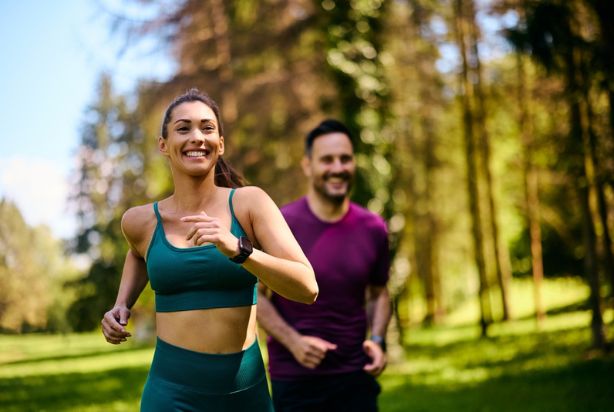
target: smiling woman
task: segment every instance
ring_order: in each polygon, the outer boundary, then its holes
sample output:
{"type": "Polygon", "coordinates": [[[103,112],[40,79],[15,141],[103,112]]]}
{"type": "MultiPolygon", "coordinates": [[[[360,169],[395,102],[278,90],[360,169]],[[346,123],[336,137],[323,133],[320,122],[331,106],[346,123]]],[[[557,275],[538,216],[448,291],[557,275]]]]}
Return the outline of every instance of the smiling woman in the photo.
{"type": "MultiPolygon", "coordinates": [[[[224,135],[223,124],[220,120],[219,107],[209,96],[200,93],[194,88],[187,93],[174,100],[166,111],[162,125],[160,143],[164,144],[169,135],[169,125],[178,135],[190,137],[190,133],[194,133],[198,130],[205,137],[209,137],[209,144],[212,140],[219,139],[219,155],[215,164],[215,184],[222,186],[233,187],[244,186],[244,181],[222,157],[224,150],[224,135]],[[190,118],[191,111],[200,112],[203,117],[190,118]],[[178,109],[171,124],[171,117],[176,107],[178,109]],[[188,107],[179,107],[183,105],[188,107]]],[[[210,145],[205,145],[202,152],[196,151],[186,152],[185,156],[206,158],[210,153],[210,145]]]]}
{"type": "Polygon", "coordinates": [[[287,299],[309,304],[314,302],[318,292],[313,270],[278,209],[269,196],[257,187],[243,187],[243,179],[222,158],[225,151],[223,128],[217,104],[208,96],[194,89],[172,101],[165,113],[158,145],[160,153],[168,159],[173,178],[174,193],[166,199],[129,209],[122,218],[122,229],[130,247],[125,263],[116,303],[101,320],[103,333],[109,343],[119,344],[131,336],[125,329],[132,307],[149,280],[156,294],[156,319],[157,341],[155,353],[141,402],[141,411],[163,411],[179,409],[189,411],[216,411],[237,410],[272,411],[262,359],[256,339],[256,287],[259,280],[287,299]]]}

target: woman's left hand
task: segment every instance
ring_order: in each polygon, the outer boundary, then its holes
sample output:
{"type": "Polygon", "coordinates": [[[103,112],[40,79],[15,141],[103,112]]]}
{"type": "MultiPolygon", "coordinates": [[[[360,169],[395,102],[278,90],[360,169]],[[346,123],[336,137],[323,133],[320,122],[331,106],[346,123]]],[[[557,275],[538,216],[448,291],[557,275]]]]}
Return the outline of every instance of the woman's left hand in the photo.
{"type": "Polygon", "coordinates": [[[207,215],[204,211],[200,214],[182,217],[180,221],[187,222],[192,222],[193,224],[186,237],[187,241],[192,241],[194,245],[199,246],[208,243],[214,244],[220,252],[229,257],[233,257],[237,254],[238,240],[221,222],[219,218],[214,217],[207,215]]]}

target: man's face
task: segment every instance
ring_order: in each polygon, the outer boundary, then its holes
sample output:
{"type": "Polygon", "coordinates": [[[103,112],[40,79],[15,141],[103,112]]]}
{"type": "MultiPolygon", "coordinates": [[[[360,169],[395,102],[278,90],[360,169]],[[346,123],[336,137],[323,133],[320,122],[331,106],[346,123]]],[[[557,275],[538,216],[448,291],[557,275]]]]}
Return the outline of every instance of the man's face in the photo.
{"type": "Polygon", "coordinates": [[[336,203],[341,203],[349,194],[353,181],[355,173],[355,162],[353,148],[349,137],[343,133],[338,132],[334,132],[317,137],[314,141],[310,157],[306,157],[303,162],[303,169],[311,184],[315,191],[326,199],[336,203]]]}

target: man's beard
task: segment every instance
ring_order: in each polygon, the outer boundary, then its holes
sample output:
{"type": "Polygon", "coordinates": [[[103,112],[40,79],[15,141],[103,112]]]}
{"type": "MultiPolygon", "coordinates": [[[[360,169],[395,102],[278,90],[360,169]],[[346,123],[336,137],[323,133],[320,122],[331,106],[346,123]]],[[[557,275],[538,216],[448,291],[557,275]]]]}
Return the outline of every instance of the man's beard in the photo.
{"type": "Polygon", "coordinates": [[[336,205],[340,205],[348,197],[352,187],[353,181],[353,175],[347,172],[343,173],[331,174],[324,175],[321,179],[313,184],[314,189],[318,193],[325,199],[336,205]],[[326,181],[331,178],[340,178],[344,180],[347,184],[347,190],[343,193],[331,193],[326,190],[326,181]]]}

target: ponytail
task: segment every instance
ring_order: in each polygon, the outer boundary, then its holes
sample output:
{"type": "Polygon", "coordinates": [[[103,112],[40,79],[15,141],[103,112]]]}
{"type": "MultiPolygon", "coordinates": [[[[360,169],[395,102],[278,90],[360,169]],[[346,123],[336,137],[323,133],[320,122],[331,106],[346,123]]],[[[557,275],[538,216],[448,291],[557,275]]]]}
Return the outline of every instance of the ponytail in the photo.
{"type": "Polygon", "coordinates": [[[219,157],[216,163],[215,168],[215,172],[214,181],[216,185],[221,187],[236,188],[245,186],[246,184],[244,177],[239,174],[232,166],[223,159],[223,157],[219,157]]]}

